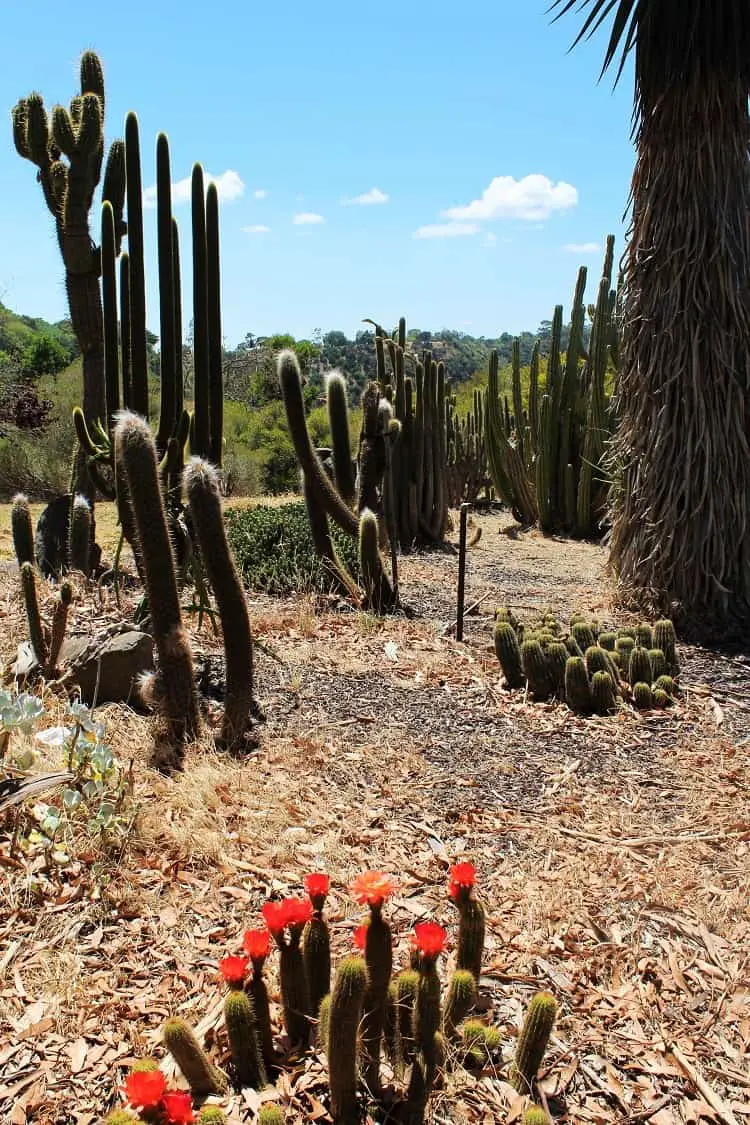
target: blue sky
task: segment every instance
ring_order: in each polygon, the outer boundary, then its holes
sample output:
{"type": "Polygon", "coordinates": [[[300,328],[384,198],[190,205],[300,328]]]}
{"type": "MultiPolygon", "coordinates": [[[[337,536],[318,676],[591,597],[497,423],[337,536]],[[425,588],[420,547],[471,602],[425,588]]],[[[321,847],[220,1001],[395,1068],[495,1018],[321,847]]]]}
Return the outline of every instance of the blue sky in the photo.
{"type": "MultiPolygon", "coordinates": [[[[40,0],[32,8],[16,3],[3,6],[4,52],[0,89],[4,126],[0,134],[0,300],[20,312],[56,320],[66,314],[61,261],[32,165],[16,156],[10,133],[10,110],[18,96],[39,89],[49,106],[76,93],[77,56],[88,46],[98,50],[105,65],[107,138],[121,137],[126,110],[135,109],[140,119],[145,185],[153,184],[155,136],[162,129],[170,138],[174,182],[185,180],[197,159],[220,184],[224,332],[231,347],[251,331],[257,334],[341,329],[352,335],[367,316],[392,326],[403,313],[411,327],[455,329],[489,336],[535,328],[560,301],[568,306],[579,263],[590,266],[592,301],[605,234],[614,232],[622,249],[623,221],[633,160],[630,130],[632,79],[629,69],[614,93],[610,76],[597,84],[605,36],[567,52],[578,25],[574,16],[551,26],[545,0],[404,0],[265,3],[133,0],[126,6],[70,6],[62,19],[59,6],[40,0]]],[[[154,210],[146,210],[150,328],[158,332],[154,210]]],[[[189,203],[176,204],[184,268],[189,268],[189,203]]]]}

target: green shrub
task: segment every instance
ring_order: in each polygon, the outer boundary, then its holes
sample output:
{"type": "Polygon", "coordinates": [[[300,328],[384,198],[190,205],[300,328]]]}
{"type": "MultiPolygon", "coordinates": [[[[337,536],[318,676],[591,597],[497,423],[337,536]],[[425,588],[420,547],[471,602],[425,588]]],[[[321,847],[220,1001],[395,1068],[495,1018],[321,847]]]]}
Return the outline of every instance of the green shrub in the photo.
{"type": "MultiPolygon", "coordinates": [[[[274,595],[282,595],[297,592],[328,592],[332,586],[323,561],[316,556],[304,502],[293,502],[275,507],[262,505],[254,508],[227,512],[228,538],[238,566],[248,587],[274,595]]],[[[338,556],[352,574],[358,574],[357,541],[331,525],[332,536],[338,556]]]]}

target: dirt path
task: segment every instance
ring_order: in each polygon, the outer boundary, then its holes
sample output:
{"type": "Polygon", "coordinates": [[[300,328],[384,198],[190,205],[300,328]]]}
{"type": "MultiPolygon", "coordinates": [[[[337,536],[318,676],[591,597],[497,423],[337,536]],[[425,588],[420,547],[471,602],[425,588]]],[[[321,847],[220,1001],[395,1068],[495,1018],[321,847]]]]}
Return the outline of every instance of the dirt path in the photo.
{"type": "MultiPolygon", "coordinates": [[[[216,962],[255,920],[267,894],[299,891],[304,872],[325,866],[334,883],[329,907],[335,955],[348,951],[358,910],[345,891],[352,876],[367,866],[396,872],[402,885],[389,911],[403,962],[413,922],[431,916],[452,927],[453,913],[444,893],[447,867],[461,857],[476,861],[489,919],[482,1001],[503,1033],[503,1057],[490,1060],[480,1078],[457,1071],[433,1102],[434,1121],[515,1121],[518,1108],[504,1078],[523,1004],[541,986],[554,991],[562,1008],[541,1086],[555,1121],[741,1122],[747,1119],[748,885],[748,675],[744,659],[684,650],[684,700],[670,712],[583,720],[556,704],[533,704],[502,689],[490,638],[493,606],[510,603],[521,616],[545,605],[566,616],[575,608],[611,620],[601,548],[505,532],[507,518],[483,515],[481,540],[470,552],[466,603],[491,594],[468,621],[463,645],[443,634],[454,613],[456,559],[447,552],[402,560],[403,596],[419,615],[380,622],[362,614],[314,611],[309,599],[251,600],[259,652],[258,692],[267,716],[259,752],[242,765],[217,758],[208,745],[191,751],[183,777],[167,781],[148,768],[150,721],[118,707],[102,709],[116,752],[132,762],[140,812],[127,849],[106,855],[92,847],[62,869],[47,870],[32,853],[14,867],[0,829],[0,862],[8,878],[0,900],[0,1045],[0,1112],[14,1122],[92,1122],[115,1100],[117,1083],[130,1059],[154,1048],[164,1016],[177,1011],[197,1021],[216,1008],[216,962]]],[[[324,1121],[325,1085],[319,1058],[311,1054],[277,1088],[289,1121],[324,1121]]],[[[1,656],[7,657],[21,630],[13,579],[3,576],[1,656]]],[[[234,1099],[233,1120],[252,1120],[253,1105],[234,1099]]],[[[211,653],[217,646],[204,632],[195,645],[211,653]]]]}

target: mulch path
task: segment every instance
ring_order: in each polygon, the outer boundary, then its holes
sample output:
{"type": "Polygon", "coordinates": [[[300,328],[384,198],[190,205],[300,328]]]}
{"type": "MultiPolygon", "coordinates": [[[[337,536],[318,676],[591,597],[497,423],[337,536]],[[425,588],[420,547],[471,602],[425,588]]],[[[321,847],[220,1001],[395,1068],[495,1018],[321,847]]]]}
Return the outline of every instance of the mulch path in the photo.
{"type": "MultiPolygon", "coordinates": [[[[493,606],[510,603],[522,618],[544,605],[566,616],[575,607],[612,621],[602,548],[519,533],[495,514],[474,517],[483,534],[469,556],[466,603],[488,596],[467,620],[464,644],[445,633],[455,614],[455,555],[417,554],[401,562],[403,596],[417,616],[379,621],[303,599],[251,598],[258,650],[258,695],[266,715],[259,751],[242,764],[217,757],[208,738],[189,752],[184,775],[168,780],[149,769],[150,721],[120,706],[102,708],[109,736],[124,765],[132,765],[138,814],[125,844],[107,849],[81,839],[69,864],[51,867],[39,851],[11,858],[8,823],[0,829],[0,1117],[1,1121],[91,1124],[117,1103],[117,1088],[132,1060],[152,1051],[162,1058],[158,1029],[176,1011],[195,1022],[223,1051],[217,961],[238,946],[269,894],[299,893],[305,872],[325,868],[333,880],[328,908],[335,958],[348,951],[359,911],[346,891],[352,877],[366,867],[393,871],[401,885],[387,912],[397,940],[396,964],[405,963],[413,922],[434,917],[450,930],[445,969],[451,962],[456,919],[445,893],[447,868],[461,858],[474,860],[489,918],[481,1004],[503,1033],[503,1050],[478,1074],[455,1070],[430,1104],[434,1122],[514,1122],[524,1107],[505,1079],[523,1006],[539,987],[554,991],[561,1012],[538,1092],[554,1122],[741,1123],[749,1118],[748,898],[750,666],[742,655],[681,648],[683,699],[667,712],[639,715],[626,708],[611,719],[579,719],[559,704],[536,704],[503,688],[491,644],[493,606]]],[[[328,1122],[325,1065],[314,1051],[291,1063],[267,1096],[278,1099],[289,1122],[328,1122]]],[[[0,575],[3,659],[23,633],[15,587],[0,575]]],[[[252,1121],[261,1099],[248,1091],[223,1103],[233,1121],[252,1121]]],[[[89,599],[77,608],[79,623],[115,613],[89,599]]],[[[213,658],[219,646],[204,628],[195,647],[213,658]]],[[[60,701],[47,698],[51,723],[59,719],[60,701]]]]}

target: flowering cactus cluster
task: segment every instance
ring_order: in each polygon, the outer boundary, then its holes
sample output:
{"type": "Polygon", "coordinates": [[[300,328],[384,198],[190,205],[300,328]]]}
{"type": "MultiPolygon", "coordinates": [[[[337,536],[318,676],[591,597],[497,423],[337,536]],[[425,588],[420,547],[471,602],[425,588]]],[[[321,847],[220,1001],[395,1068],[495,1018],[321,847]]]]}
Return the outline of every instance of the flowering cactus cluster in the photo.
{"type": "MultiPolygon", "coordinates": [[[[332,979],[329,929],[323,913],[330,886],[329,876],[315,872],[304,879],[306,896],[267,901],[262,910],[263,926],[245,931],[242,953],[228,953],[218,966],[226,987],[224,1018],[229,1051],[228,1074],[213,1064],[189,1027],[180,1018],[167,1021],[162,1040],[190,1086],[190,1092],[168,1091],[164,1077],[149,1061],[126,1079],[125,1095],[129,1105],[155,1125],[185,1125],[194,1120],[192,1099],[225,1094],[229,1086],[263,1090],[285,1061],[274,1042],[264,970],[273,945],[278,949],[282,1019],[291,1052],[307,1048],[314,1029],[328,1064],[331,1115],[336,1125],[356,1125],[367,1102],[381,1102],[381,1060],[385,1053],[400,1091],[397,1116],[402,1125],[422,1125],[431,1093],[439,1084],[448,1065],[483,1065],[500,1046],[500,1032],[479,1019],[467,1019],[475,1007],[484,946],[485,911],[475,894],[476,874],[473,864],[462,861],[449,869],[448,896],[458,912],[456,964],[443,998],[437,965],[447,941],[447,931],[435,921],[417,922],[411,936],[408,966],[394,973],[392,932],[383,910],[397,889],[395,878],[383,871],[367,871],[357,876],[348,890],[367,913],[352,935],[355,952],[341,961],[332,979]]],[[[550,994],[539,994],[531,1003],[509,1075],[520,1092],[530,1092],[550,1036],[557,1008],[550,994]]],[[[277,1106],[266,1106],[263,1125],[282,1125],[283,1118],[277,1106]]],[[[201,1125],[222,1125],[204,1115],[215,1113],[207,1106],[198,1119],[201,1125]]],[[[114,1120],[118,1110],[107,1125],[126,1125],[125,1120],[114,1120]]]]}

